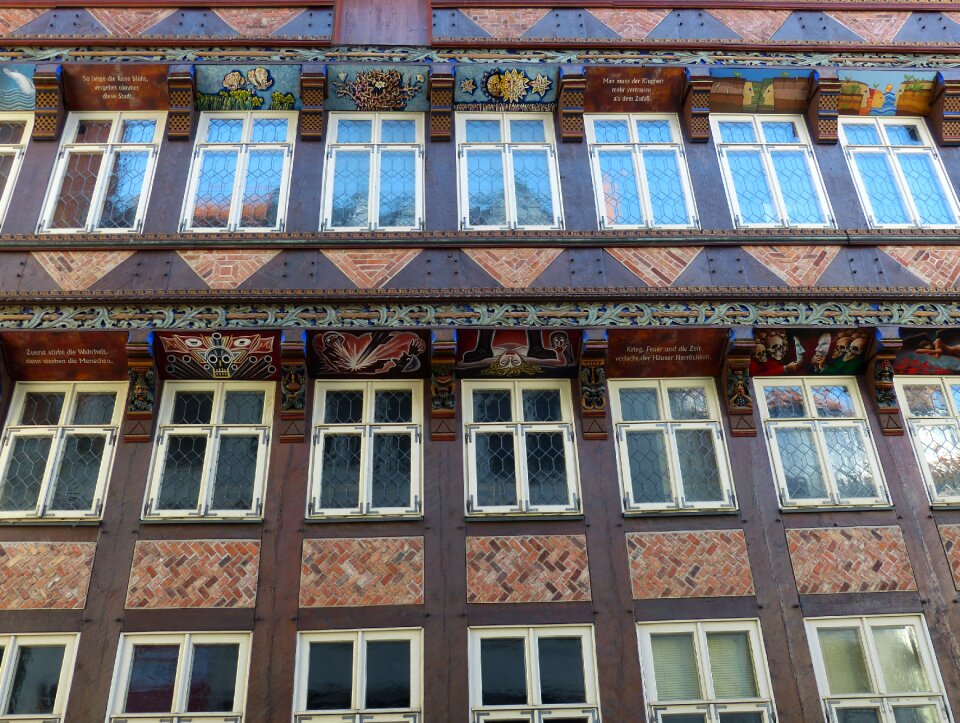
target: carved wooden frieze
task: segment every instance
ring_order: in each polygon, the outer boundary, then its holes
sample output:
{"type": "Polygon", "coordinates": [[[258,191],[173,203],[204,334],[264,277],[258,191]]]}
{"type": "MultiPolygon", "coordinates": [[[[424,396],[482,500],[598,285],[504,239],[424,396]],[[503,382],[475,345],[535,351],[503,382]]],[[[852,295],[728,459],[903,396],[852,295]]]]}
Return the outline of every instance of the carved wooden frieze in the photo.
{"type": "Polygon", "coordinates": [[[152,423],[155,410],[156,388],[156,376],[152,346],[148,341],[138,341],[132,340],[127,344],[128,384],[123,438],[125,442],[137,443],[150,442],[152,423]]]}
{"type": "Polygon", "coordinates": [[[457,395],[455,382],[456,378],[455,370],[457,339],[455,330],[438,330],[433,332],[431,342],[431,366],[430,389],[431,396],[430,419],[430,435],[432,440],[443,441],[454,441],[457,435],[456,420],[457,395]]]}
{"type": "Polygon", "coordinates": [[[303,442],[306,432],[306,396],[308,380],[304,340],[298,339],[291,341],[284,339],[281,344],[280,407],[280,442],[303,442]]]}
{"type": "Polygon", "coordinates": [[[608,339],[606,329],[589,329],[584,331],[581,349],[579,373],[579,395],[582,432],[584,439],[599,440],[607,439],[608,435],[607,417],[608,403],[606,380],[606,367],[608,347],[608,339]]]}

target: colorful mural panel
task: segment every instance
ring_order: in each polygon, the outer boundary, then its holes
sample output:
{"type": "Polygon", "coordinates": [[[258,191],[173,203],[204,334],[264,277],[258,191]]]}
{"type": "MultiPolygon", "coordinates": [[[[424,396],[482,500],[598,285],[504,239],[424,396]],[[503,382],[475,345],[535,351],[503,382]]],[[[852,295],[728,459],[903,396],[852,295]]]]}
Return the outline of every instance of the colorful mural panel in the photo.
{"type": "Polygon", "coordinates": [[[840,74],[841,83],[838,109],[840,114],[880,116],[904,115],[919,116],[928,114],[938,80],[938,72],[872,71],[854,71],[840,74]]]}
{"type": "Polygon", "coordinates": [[[581,338],[579,333],[554,330],[483,329],[479,330],[466,330],[458,332],[456,366],[459,377],[477,376],[482,377],[559,377],[572,376],[576,374],[581,338]]]}
{"type": "Polygon", "coordinates": [[[559,70],[555,67],[529,64],[505,65],[473,64],[462,63],[456,65],[454,73],[454,104],[461,110],[498,111],[551,111],[556,107],[559,70]]]}
{"type": "Polygon", "coordinates": [[[313,335],[308,344],[308,356],[307,363],[312,376],[331,376],[350,375],[373,376],[421,376],[426,373],[428,343],[425,333],[406,331],[371,331],[367,332],[323,331],[313,335]]]}
{"type": "Polygon", "coordinates": [[[806,111],[812,88],[812,71],[807,70],[752,68],[723,69],[711,69],[710,75],[713,80],[710,96],[710,112],[734,112],[757,113],[769,112],[798,113],[806,111]]]}
{"type": "Polygon", "coordinates": [[[754,335],[755,344],[751,355],[750,376],[801,375],[847,376],[859,374],[865,368],[868,349],[872,338],[872,331],[864,329],[830,331],[806,330],[756,329],[754,335]]]}
{"type": "Polygon", "coordinates": [[[158,365],[163,379],[242,379],[273,380],[279,378],[280,332],[255,333],[243,332],[165,332],[156,336],[158,365]]]}
{"type": "Polygon", "coordinates": [[[195,102],[197,111],[265,110],[280,111],[296,110],[301,107],[299,88],[301,65],[196,65],[196,91],[195,102]]]}
{"type": "Polygon", "coordinates": [[[901,331],[903,342],[902,348],[897,352],[894,362],[894,372],[898,375],[904,374],[923,375],[953,375],[960,374],[960,329],[925,330],[916,332],[905,329],[901,331]]]}
{"type": "Polygon", "coordinates": [[[607,378],[688,376],[715,376],[719,373],[723,354],[729,335],[726,330],[716,329],[640,329],[636,330],[611,331],[609,336],[608,358],[606,368],[607,378]]]}
{"type": "Polygon", "coordinates": [[[427,90],[428,66],[402,66],[382,65],[338,64],[330,67],[330,76],[328,80],[328,97],[325,104],[326,110],[341,111],[404,111],[427,112],[430,106],[427,90]]]}
{"type": "Polygon", "coordinates": [[[0,66],[0,111],[31,111],[35,109],[35,103],[36,93],[33,81],[35,65],[18,65],[8,64],[0,66]]]}

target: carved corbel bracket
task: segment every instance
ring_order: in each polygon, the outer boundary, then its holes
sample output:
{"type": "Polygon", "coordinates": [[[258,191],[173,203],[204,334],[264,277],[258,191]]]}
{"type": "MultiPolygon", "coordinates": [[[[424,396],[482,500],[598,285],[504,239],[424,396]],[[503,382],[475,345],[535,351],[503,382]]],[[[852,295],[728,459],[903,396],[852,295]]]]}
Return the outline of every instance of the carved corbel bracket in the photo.
{"type": "Polygon", "coordinates": [[[130,443],[139,443],[150,442],[152,438],[152,426],[155,408],[157,374],[155,369],[152,343],[147,339],[132,339],[127,342],[128,386],[123,437],[124,441],[130,443]]]}
{"type": "Polygon", "coordinates": [[[288,340],[284,339],[281,344],[280,411],[280,431],[278,436],[280,443],[303,442],[306,435],[306,395],[308,379],[305,356],[304,339],[288,340]]]}
{"type": "Polygon", "coordinates": [[[818,144],[836,144],[839,139],[839,104],[841,81],[837,78],[819,77],[813,90],[808,108],[808,123],[814,139],[818,144]]]}
{"type": "Polygon", "coordinates": [[[32,140],[54,141],[58,139],[65,119],[64,100],[61,66],[57,64],[43,64],[37,66],[35,72],[33,80],[35,88],[35,116],[32,134],[32,140]]]}
{"type": "Polygon", "coordinates": [[[608,402],[606,379],[606,366],[608,347],[608,339],[606,331],[602,329],[586,329],[583,333],[579,371],[579,389],[581,424],[584,440],[604,440],[608,438],[608,428],[607,424],[608,402]]]}
{"type": "Polygon", "coordinates": [[[944,80],[940,77],[934,100],[931,107],[930,120],[934,135],[939,145],[952,146],[960,145],[960,79],[944,80]]]}
{"type": "Polygon", "coordinates": [[[442,441],[453,441],[457,438],[456,417],[457,400],[455,383],[456,335],[455,330],[438,330],[432,332],[431,347],[431,370],[430,389],[431,393],[430,434],[431,440],[442,441]]]}
{"type": "Polygon", "coordinates": [[[731,330],[731,337],[724,359],[722,370],[725,401],[731,436],[756,436],[757,432],[751,386],[750,367],[751,355],[755,343],[752,328],[737,327],[731,330]]]}
{"type": "Polygon", "coordinates": [[[429,80],[430,116],[430,137],[432,141],[450,141],[453,134],[453,113],[454,79],[452,66],[438,64],[432,67],[429,80]]]}
{"type": "Polygon", "coordinates": [[[713,81],[709,76],[689,77],[683,101],[683,120],[686,127],[688,137],[691,142],[708,142],[710,138],[710,126],[709,122],[710,104],[710,97],[713,81]]]}
{"type": "Polygon", "coordinates": [[[557,117],[561,140],[565,142],[583,142],[585,136],[584,115],[584,101],[586,89],[586,80],[582,66],[576,70],[568,71],[562,70],[558,90],[557,117]]]}
{"type": "Polygon", "coordinates": [[[883,434],[887,436],[900,436],[904,434],[904,425],[894,384],[894,362],[897,352],[902,348],[903,342],[899,335],[899,329],[894,327],[881,327],[876,330],[875,352],[868,362],[866,376],[869,389],[883,434]]]}
{"type": "Polygon", "coordinates": [[[167,139],[173,141],[184,141],[190,139],[195,111],[195,86],[193,66],[171,66],[168,72],[167,80],[169,112],[167,122],[167,139]]]}
{"type": "Polygon", "coordinates": [[[301,100],[302,106],[300,113],[300,140],[319,141],[323,139],[323,124],[324,104],[326,92],[326,67],[322,65],[304,65],[301,70],[300,85],[301,100]]]}

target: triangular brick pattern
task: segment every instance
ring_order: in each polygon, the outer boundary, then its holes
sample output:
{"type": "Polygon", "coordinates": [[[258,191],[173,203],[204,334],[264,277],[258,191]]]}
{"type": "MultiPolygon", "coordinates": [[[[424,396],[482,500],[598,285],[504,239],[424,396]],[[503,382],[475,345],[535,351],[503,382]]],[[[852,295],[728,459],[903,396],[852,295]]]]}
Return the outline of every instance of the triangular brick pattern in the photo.
{"type": "Polygon", "coordinates": [[[786,530],[787,542],[799,594],[822,594],[911,591],[917,588],[900,527],[883,527],[811,528],[786,530]]]}
{"type": "Polygon", "coordinates": [[[773,35],[790,15],[790,11],[774,10],[759,10],[755,9],[745,10],[740,9],[734,10],[710,9],[710,14],[748,41],[763,43],[769,42],[773,35]]]}
{"type": "Polygon", "coordinates": [[[34,9],[18,9],[13,8],[0,10],[0,34],[6,34],[16,30],[40,16],[43,11],[34,9]]]}
{"type": "Polygon", "coordinates": [[[238,9],[218,9],[214,10],[225,22],[238,32],[241,37],[266,37],[271,35],[303,11],[302,8],[286,8],[274,9],[258,8],[254,11],[248,8],[238,9]]]}
{"type": "Polygon", "coordinates": [[[236,288],[264,266],[268,262],[277,255],[277,251],[258,251],[234,250],[225,252],[209,251],[179,251],[178,254],[209,287],[215,289],[232,289],[236,288]]]}
{"type": "Polygon", "coordinates": [[[93,542],[1,542],[0,547],[0,610],[81,609],[85,607],[93,560],[97,545],[93,542]]]}
{"type": "Polygon", "coordinates": [[[849,42],[862,42],[862,38],[845,25],[829,14],[816,11],[802,11],[798,10],[792,12],[771,39],[776,42],[785,41],[849,42]]]}
{"type": "Polygon", "coordinates": [[[550,11],[546,16],[524,33],[523,38],[528,39],[548,38],[553,39],[571,38],[586,39],[617,39],[618,35],[609,27],[590,13],[577,9],[556,9],[550,11]]]}
{"type": "Polygon", "coordinates": [[[100,9],[90,9],[91,13],[101,25],[105,27],[111,35],[129,38],[136,37],[145,30],[155,25],[173,13],[173,9],[136,9],[102,8],[100,9]]]}
{"type": "Polygon", "coordinates": [[[883,246],[882,250],[913,273],[934,287],[945,288],[955,288],[960,277],[960,247],[916,246],[883,246]]]}
{"type": "Polygon", "coordinates": [[[584,535],[518,536],[470,537],[466,540],[467,598],[468,603],[530,603],[587,601],[592,600],[586,542],[584,535]]]}
{"type": "Polygon", "coordinates": [[[474,8],[463,10],[464,14],[493,37],[497,39],[518,39],[546,15],[550,10],[513,8],[505,9],[479,9],[474,8]]]}
{"type": "Polygon", "coordinates": [[[960,13],[918,12],[911,15],[894,38],[894,42],[924,43],[941,42],[955,42],[960,41],[960,13]]]}
{"type": "Polygon", "coordinates": [[[505,288],[525,288],[538,278],[545,269],[562,253],[562,249],[553,248],[537,249],[513,248],[499,248],[495,249],[464,249],[466,254],[505,288]]]}
{"type": "Polygon", "coordinates": [[[910,16],[910,12],[859,12],[835,11],[827,14],[845,25],[868,42],[878,44],[883,44],[892,42],[910,16]]]}
{"type": "Polygon", "coordinates": [[[794,247],[746,246],[742,248],[789,285],[803,287],[815,285],[840,250],[839,246],[813,246],[794,247]]]}
{"type": "Polygon", "coordinates": [[[322,252],[348,279],[361,289],[372,289],[381,288],[412,261],[422,251],[419,249],[379,249],[375,250],[331,250],[322,252]]]}
{"type": "Polygon", "coordinates": [[[33,252],[34,257],[53,279],[62,291],[79,291],[90,287],[123,262],[133,255],[133,251],[53,251],[51,252],[33,252]]]}
{"type": "Polygon", "coordinates": [[[616,32],[621,38],[629,40],[637,40],[645,38],[666,16],[669,10],[628,9],[602,9],[596,8],[589,11],[592,15],[616,32]]]}
{"type": "Polygon", "coordinates": [[[662,22],[657,25],[647,36],[651,39],[676,39],[680,40],[703,39],[717,40],[724,39],[737,41],[742,39],[739,35],[711,14],[703,10],[693,9],[677,9],[669,12],[662,22]]]}
{"type": "Polygon", "coordinates": [[[177,10],[143,32],[148,36],[160,36],[181,37],[185,36],[220,37],[235,37],[239,34],[213,11],[205,8],[188,8],[177,10]]]}
{"type": "Polygon", "coordinates": [[[605,250],[647,285],[657,287],[672,285],[700,253],[703,247],[697,246],[689,247],[663,248],[609,248],[605,250]]]}
{"type": "Polygon", "coordinates": [[[47,36],[52,35],[61,36],[108,36],[109,32],[88,10],[81,8],[67,8],[63,9],[51,9],[19,28],[14,34],[26,36],[47,36]]]}
{"type": "Polygon", "coordinates": [[[432,11],[433,38],[477,38],[490,37],[490,35],[458,9],[436,9],[432,11]]]}

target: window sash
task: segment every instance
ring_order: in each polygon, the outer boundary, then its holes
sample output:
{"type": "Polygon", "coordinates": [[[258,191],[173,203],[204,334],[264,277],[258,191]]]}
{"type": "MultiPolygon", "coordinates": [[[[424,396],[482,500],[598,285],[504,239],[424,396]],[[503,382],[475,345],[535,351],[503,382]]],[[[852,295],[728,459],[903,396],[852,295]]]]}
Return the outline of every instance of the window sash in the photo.
{"type": "Polygon", "coordinates": [[[7,121],[23,121],[25,125],[23,138],[19,144],[0,145],[0,156],[12,158],[6,181],[0,188],[0,225],[4,221],[17,181],[29,139],[32,132],[33,122],[32,114],[28,117],[7,118],[0,114],[0,122],[7,121]]]}
{"type": "Polygon", "coordinates": [[[15,634],[0,637],[0,646],[5,650],[0,666],[0,718],[13,721],[23,718],[31,723],[35,720],[47,720],[62,721],[69,695],[74,670],[78,635],[74,634],[15,634]],[[60,671],[57,681],[57,689],[51,713],[24,716],[12,716],[6,713],[10,704],[16,667],[19,660],[19,650],[24,647],[63,647],[63,657],[60,671]]]}
{"type": "MultiPolygon", "coordinates": [[[[920,436],[925,429],[939,428],[951,430],[960,444],[960,420],[953,418],[945,418],[941,417],[928,419],[914,418],[908,419],[908,426],[916,458],[920,467],[932,503],[945,503],[954,504],[960,501],[960,466],[954,476],[956,480],[957,492],[953,494],[945,494],[937,486],[935,471],[936,464],[932,464],[926,453],[919,447],[922,443],[920,436]]],[[[958,465],[960,465],[960,454],[955,455],[958,465]]]]}
{"type": "Polygon", "coordinates": [[[895,709],[905,707],[928,707],[934,710],[939,722],[950,723],[946,713],[944,699],[938,696],[930,697],[919,696],[915,697],[888,697],[872,695],[871,696],[838,698],[832,697],[825,697],[823,701],[828,723],[839,723],[844,711],[849,709],[858,710],[866,709],[875,711],[878,723],[897,723],[895,716],[895,709]]]}
{"type": "Polygon", "coordinates": [[[775,720],[773,708],[771,703],[738,704],[722,703],[724,704],[703,703],[701,704],[658,704],[650,706],[652,714],[652,723],[672,723],[670,716],[687,715],[694,716],[698,715],[703,717],[704,723],[723,723],[721,716],[740,713],[755,713],[760,715],[762,723],[768,723],[775,720]]]}

